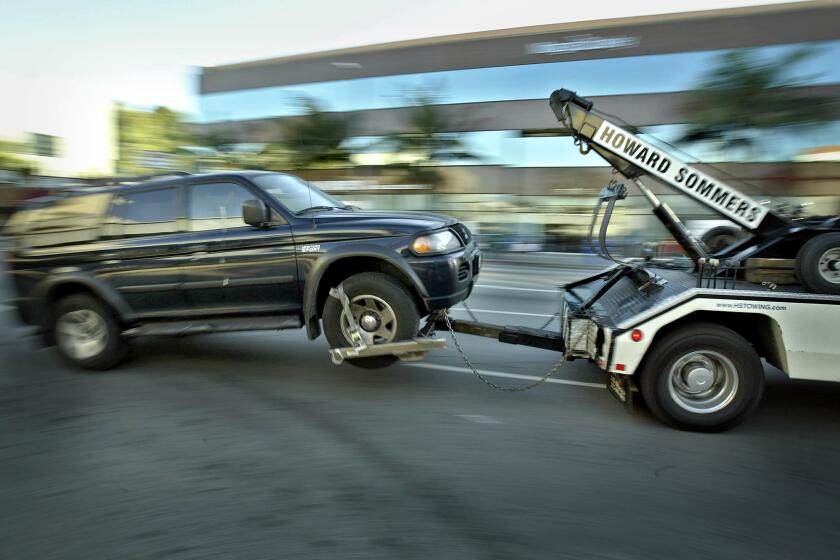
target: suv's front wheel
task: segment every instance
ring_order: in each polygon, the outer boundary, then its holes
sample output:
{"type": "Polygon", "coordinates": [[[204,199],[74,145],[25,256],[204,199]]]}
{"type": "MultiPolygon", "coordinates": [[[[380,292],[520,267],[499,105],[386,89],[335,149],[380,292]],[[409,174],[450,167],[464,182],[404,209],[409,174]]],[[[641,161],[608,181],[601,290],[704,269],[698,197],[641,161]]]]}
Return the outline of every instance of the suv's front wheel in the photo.
{"type": "Polygon", "coordinates": [[[53,318],[52,331],[59,350],[65,359],[82,368],[96,370],[107,370],[117,365],[126,355],[127,347],[121,335],[121,330],[111,310],[98,299],[88,294],[74,294],[59,300],[53,309],[53,318]]]}
{"type": "MultiPolygon", "coordinates": [[[[400,282],[387,274],[375,272],[358,273],[346,279],[342,284],[343,289],[349,300],[354,321],[360,330],[376,344],[410,339],[417,335],[419,328],[419,314],[412,296],[400,282]]],[[[350,322],[337,298],[329,296],[325,304],[322,319],[324,332],[332,348],[352,346],[349,332],[350,322]]],[[[370,369],[382,368],[392,364],[398,359],[393,356],[375,356],[377,357],[351,359],[346,361],[354,366],[370,369]]]]}

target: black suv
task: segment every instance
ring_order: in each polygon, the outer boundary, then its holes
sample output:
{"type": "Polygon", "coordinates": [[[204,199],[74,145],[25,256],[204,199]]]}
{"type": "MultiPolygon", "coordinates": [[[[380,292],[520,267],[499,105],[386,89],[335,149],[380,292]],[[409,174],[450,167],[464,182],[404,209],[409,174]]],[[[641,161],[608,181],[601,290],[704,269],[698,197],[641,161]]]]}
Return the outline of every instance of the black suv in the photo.
{"type": "MultiPolygon", "coordinates": [[[[49,345],[55,343],[67,360],[90,369],[110,369],[126,355],[128,337],[147,335],[184,335],[208,332],[305,328],[311,340],[319,336],[322,325],[331,347],[350,347],[349,320],[339,300],[328,293],[340,284],[347,295],[355,322],[374,343],[409,339],[417,335],[420,318],[468,298],[479,270],[480,254],[469,229],[450,217],[426,214],[364,211],[340,202],[293,175],[269,172],[233,172],[165,177],[137,183],[91,187],[33,201],[10,219],[6,229],[12,243],[9,260],[21,321],[39,327],[49,345]]],[[[351,360],[361,367],[383,367],[397,359],[390,355],[351,360]]]]}

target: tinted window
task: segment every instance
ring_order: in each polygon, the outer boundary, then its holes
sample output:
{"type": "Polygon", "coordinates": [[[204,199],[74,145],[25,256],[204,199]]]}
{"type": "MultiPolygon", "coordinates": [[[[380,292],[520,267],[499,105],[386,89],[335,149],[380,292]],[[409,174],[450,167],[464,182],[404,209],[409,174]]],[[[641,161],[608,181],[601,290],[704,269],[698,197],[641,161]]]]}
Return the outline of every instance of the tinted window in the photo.
{"type": "Polygon", "coordinates": [[[190,215],[191,231],[201,231],[232,228],[247,227],[242,218],[242,206],[243,202],[257,198],[254,194],[241,185],[234,183],[195,184],[192,188],[190,199],[190,215]]]}
{"type": "Polygon", "coordinates": [[[179,203],[177,189],[171,188],[158,190],[122,193],[117,194],[112,203],[110,216],[105,226],[105,235],[109,237],[120,236],[141,236],[178,232],[179,203]]]}
{"type": "Polygon", "coordinates": [[[47,206],[26,209],[13,215],[6,224],[9,232],[19,237],[17,243],[22,247],[35,247],[65,245],[88,242],[97,239],[102,221],[112,197],[108,192],[79,196],[71,196],[58,200],[47,206]]]}
{"type": "Polygon", "coordinates": [[[256,176],[253,180],[266,192],[281,203],[291,212],[298,213],[311,207],[324,206],[339,208],[345,205],[341,202],[294,176],[282,174],[266,174],[256,176]]]}

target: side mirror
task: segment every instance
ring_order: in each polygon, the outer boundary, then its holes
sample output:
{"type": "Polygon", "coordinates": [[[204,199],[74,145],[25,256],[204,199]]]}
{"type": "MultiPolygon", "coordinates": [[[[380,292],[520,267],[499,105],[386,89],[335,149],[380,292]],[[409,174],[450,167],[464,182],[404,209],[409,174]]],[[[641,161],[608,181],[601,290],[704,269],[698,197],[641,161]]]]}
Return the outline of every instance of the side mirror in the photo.
{"type": "Polygon", "coordinates": [[[242,203],[242,213],[244,222],[252,226],[259,228],[267,227],[270,223],[270,214],[268,206],[264,202],[257,200],[249,200],[242,203]]]}

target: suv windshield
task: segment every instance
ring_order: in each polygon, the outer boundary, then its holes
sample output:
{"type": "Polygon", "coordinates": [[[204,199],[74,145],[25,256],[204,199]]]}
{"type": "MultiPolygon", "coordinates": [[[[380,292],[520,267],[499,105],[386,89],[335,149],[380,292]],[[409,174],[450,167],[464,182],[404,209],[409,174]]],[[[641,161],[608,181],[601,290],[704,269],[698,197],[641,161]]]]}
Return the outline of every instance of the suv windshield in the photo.
{"type": "Polygon", "coordinates": [[[282,174],[266,174],[253,177],[253,181],[282,204],[290,211],[297,214],[312,208],[324,209],[329,208],[344,208],[346,205],[300,179],[293,176],[282,174]]]}

